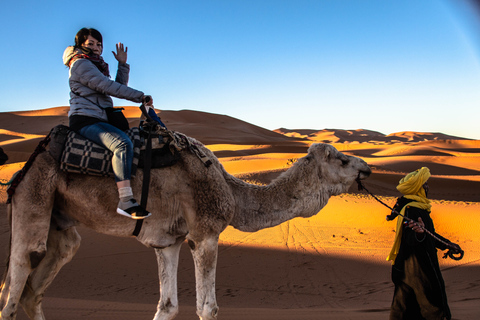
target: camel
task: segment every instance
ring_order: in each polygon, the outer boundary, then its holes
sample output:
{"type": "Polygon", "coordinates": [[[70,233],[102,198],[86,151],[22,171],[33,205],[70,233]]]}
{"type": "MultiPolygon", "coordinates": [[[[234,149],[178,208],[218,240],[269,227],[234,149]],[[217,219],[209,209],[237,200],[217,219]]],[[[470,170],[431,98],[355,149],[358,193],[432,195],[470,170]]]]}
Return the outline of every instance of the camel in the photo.
{"type": "MultiPolygon", "coordinates": [[[[229,225],[242,231],[251,232],[274,226],[296,217],[309,217],[318,213],[327,203],[330,197],[345,192],[356,179],[365,179],[372,173],[366,162],[357,157],[344,155],[329,144],[312,144],[307,154],[268,185],[262,186],[247,183],[229,174],[210,150],[194,139],[188,138],[191,143],[197,145],[211,160],[213,164],[207,168],[192,152],[182,151],[178,164],[165,168],[151,170],[150,194],[147,207],[153,214],[144,221],[143,227],[136,239],[146,246],[154,248],[157,259],[160,284],[160,296],[154,320],[174,319],[178,313],[177,282],[177,271],[180,247],[187,240],[194,260],[196,283],[196,312],[200,320],[217,320],[218,308],[215,295],[215,278],[219,235],[229,225]]],[[[15,320],[19,304],[32,320],[46,320],[42,308],[42,301],[45,291],[61,268],[72,259],[80,245],[80,238],[75,226],[82,224],[98,232],[114,236],[131,237],[136,221],[115,213],[118,196],[113,178],[73,174],[68,175],[60,170],[58,164],[47,151],[39,154],[17,189],[7,210],[11,228],[9,259],[1,287],[0,306],[2,320],[15,320]]],[[[139,199],[143,174],[141,169],[131,183],[135,196],[139,199]]]]}

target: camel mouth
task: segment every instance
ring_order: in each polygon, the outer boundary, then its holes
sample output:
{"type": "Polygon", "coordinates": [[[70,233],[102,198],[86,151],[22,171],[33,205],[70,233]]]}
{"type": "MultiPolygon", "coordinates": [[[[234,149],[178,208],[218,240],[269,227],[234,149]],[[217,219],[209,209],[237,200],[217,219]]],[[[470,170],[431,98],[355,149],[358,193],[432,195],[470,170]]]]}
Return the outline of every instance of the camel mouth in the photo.
{"type": "Polygon", "coordinates": [[[365,188],[362,182],[362,180],[363,180],[369,177],[371,173],[371,169],[368,167],[369,170],[368,171],[364,171],[360,170],[356,179],[355,180],[358,186],[358,190],[360,191],[365,190],[365,188]]]}

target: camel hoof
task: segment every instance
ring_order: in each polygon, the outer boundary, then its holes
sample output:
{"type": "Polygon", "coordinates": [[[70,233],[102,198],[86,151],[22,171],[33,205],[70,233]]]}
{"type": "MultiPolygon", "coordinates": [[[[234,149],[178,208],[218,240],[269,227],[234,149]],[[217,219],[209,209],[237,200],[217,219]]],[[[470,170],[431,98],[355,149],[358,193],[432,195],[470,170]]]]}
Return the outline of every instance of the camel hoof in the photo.
{"type": "Polygon", "coordinates": [[[211,313],[213,318],[216,319],[218,314],[219,308],[217,307],[215,307],[212,311],[211,313]]]}
{"type": "Polygon", "coordinates": [[[218,311],[219,311],[219,307],[217,306],[211,310],[209,314],[207,312],[203,312],[197,311],[197,315],[198,315],[200,320],[213,320],[217,319],[218,311]],[[204,315],[205,314],[207,315],[204,315]]]}

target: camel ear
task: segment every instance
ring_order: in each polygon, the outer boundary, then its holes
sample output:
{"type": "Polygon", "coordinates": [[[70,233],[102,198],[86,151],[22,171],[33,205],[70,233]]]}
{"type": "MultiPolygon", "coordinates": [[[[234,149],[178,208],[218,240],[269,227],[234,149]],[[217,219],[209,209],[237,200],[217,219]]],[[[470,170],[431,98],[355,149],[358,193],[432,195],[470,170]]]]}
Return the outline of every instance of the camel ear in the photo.
{"type": "Polygon", "coordinates": [[[348,165],[350,162],[350,158],[344,154],[339,152],[337,156],[337,160],[338,158],[342,163],[343,166],[348,165]]]}

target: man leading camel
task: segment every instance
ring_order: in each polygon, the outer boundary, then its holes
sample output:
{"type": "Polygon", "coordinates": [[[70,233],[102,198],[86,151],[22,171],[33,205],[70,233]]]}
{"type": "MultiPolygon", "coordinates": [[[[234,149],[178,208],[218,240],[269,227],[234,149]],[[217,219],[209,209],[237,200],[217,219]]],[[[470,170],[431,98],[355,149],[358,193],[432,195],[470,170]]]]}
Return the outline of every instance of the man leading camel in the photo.
{"type": "MultiPolygon", "coordinates": [[[[422,167],[401,179],[397,188],[404,196],[399,198],[391,215],[387,216],[387,220],[391,220],[398,216],[395,241],[387,260],[392,262],[392,280],[395,286],[394,296],[391,307],[390,320],[418,320],[422,319],[433,320],[451,319],[451,315],[447,300],[444,281],[442,277],[437,256],[437,248],[443,250],[447,249],[447,245],[426,234],[425,229],[433,233],[435,232],[433,222],[430,216],[431,206],[429,199],[427,199],[428,187],[427,181],[430,176],[430,170],[426,167],[422,167]],[[407,221],[403,221],[405,217],[412,219],[407,221]]],[[[451,243],[447,239],[435,234],[446,243],[451,243]]]]}

